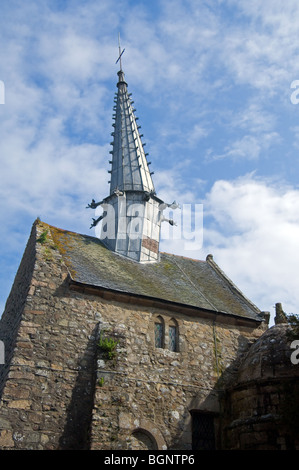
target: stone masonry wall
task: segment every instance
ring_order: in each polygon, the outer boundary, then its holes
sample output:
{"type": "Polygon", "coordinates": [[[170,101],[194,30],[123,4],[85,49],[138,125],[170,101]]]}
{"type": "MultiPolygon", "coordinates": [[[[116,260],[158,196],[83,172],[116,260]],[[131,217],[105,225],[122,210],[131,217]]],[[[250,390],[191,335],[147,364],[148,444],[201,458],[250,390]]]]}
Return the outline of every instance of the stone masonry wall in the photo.
{"type": "MultiPolygon", "coordinates": [[[[15,337],[13,356],[5,385],[3,390],[0,408],[0,449],[37,449],[84,448],[89,445],[87,438],[92,406],[94,379],[95,337],[97,325],[96,311],[89,309],[87,303],[71,297],[68,291],[68,273],[60,254],[52,242],[50,234],[41,223],[37,223],[34,227],[28,244],[30,248],[25,255],[24,264],[18,276],[18,281],[13,287],[8,308],[1,322],[0,337],[4,338],[2,332],[10,328],[11,316],[16,316],[14,332],[15,337]],[[27,297],[18,291],[22,275],[25,283],[31,277],[27,297]],[[44,233],[45,241],[41,243],[35,241],[44,233]],[[30,277],[26,270],[35,265],[30,277]]],[[[4,339],[6,351],[10,348],[9,339],[6,335],[4,339]]]]}
{"type": "Polygon", "coordinates": [[[156,305],[137,305],[134,299],[123,298],[79,288],[71,282],[67,269],[47,227],[38,221],[34,226],[20,270],[0,326],[0,340],[10,328],[13,334],[4,340],[12,345],[14,351],[3,390],[0,408],[0,449],[133,449],[146,448],[191,449],[191,410],[197,409],[219,412],[219,397],[225,384],[234,374],[237,362],[250,343],[263,332],[259,329],[254,330],[248,326],[238,326],[233,322],[227,324],[168,310],[156,305]],[[154,323],[158,315],[163,319],[165,328],[165,349],[154,348],[154,323]],[[179,329],[179,352],[168,351],[168,326],[174,320],[179,329]],[[115,350],[109,354],[98,346],[100,335],[117,342],[115,350]],[[25,291],[18,291],[23,279],[25,291]]]}
{"type": "Polygon", "coordinates": [[[30,287],[35,260],[35,250],[36,228],[34,224],[32,232],[26,247],[9,296],[6,302],[5,310],[0,320],[0,329],[1,333],[0,340],[4,342],[5,346],[5,364],[0,365],[0,396],[8,372],[14,349],[17,333],[22,316],[27,296],[31,294],[30,287]]]}
{"type": "Polygon", "coordinates": [[[275,325],[268,329],[254,344],[250,349],[237,375],[236,383],[230,389],[226,396],[225,408],[227,425],[222,428],[225,436],[225,446],[230,449],[247,450],[299,450],[299,371],[298,364],[293,364],[291,360],[292,349],[291,344],[293,340],[298,338],[298,333],[294,333],[288,322],[275,325]]]}
{"type": "Polygon", "coordinates": [[[191,417],[190,411],[196,409],[219,413],[219,397],[225,384],[234,372],[236,357],[240,357],[250,341],[258,332],[243,328],[229,327],[219,324],[215,326],[209,321],[155,308],[142,308],[108,303],[101,306],[99,331],[109,338],[113,338],[118,342],[114,357],[110,360],[104,351],[98,350],[97,379],[92,422],[91,444],[93,449],[145,449],[151,443],[151,448],[184,449],[191,449],[192,440],[191,417]],[[179,352],[173,352],[166,349],[154,348],[154,322],[156,316],[162,316],[165,322],[165,333],[171,319],[175,317],[179,330],[179,352]],[[145,445],[146,435],[149,440],[145,445]]]}
{"type": "Polygon", "coordinates": [[[224,434],[224,447],[231,450],[299,450],[298,396],[299,398],[299,392],[298,377],[291,379],[285,379],[281,378],[277,380],[253,381],[232,391],[227,404],[227,416],[229,420],[229,425],[225,427],[224,434]],[[288,413],[289,422],[284,419],[285,408],[288,413]]]}

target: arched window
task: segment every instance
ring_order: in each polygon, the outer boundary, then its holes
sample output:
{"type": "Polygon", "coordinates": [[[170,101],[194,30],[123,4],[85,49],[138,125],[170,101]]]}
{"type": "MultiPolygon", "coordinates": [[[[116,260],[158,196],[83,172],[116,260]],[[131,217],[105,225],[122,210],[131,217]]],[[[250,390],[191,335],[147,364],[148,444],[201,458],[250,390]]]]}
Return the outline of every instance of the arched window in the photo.
{"type": "Polygon", "coordinates": [[[177,322],[173,319],[170,320],[168,328],[169,334],[168,343],[170,352],[171,351],[176,352],[179,350],[178,343],[179,335],[177,322]]]}
{"type": "Polygon", "coordinates": [[[158,316],[155,321],[155,347],[158,348],[164,348],[164,323],[162,317],[158,316]]]}

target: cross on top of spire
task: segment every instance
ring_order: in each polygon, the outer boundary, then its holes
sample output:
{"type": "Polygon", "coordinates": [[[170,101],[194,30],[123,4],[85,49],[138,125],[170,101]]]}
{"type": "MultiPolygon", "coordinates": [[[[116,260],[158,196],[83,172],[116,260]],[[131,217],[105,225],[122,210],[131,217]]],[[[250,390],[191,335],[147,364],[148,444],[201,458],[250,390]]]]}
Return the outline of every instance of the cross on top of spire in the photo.
{"type": "Polygon", "coordinates": [[[124,48],[121,52],[120,39],[120,34],[118,35],[119,49],[119,56],[116,62],[116,65],[119,61],[120,63],[120,71],[122,71],[122,65],[121,58],[125,50],[124,48]]]}

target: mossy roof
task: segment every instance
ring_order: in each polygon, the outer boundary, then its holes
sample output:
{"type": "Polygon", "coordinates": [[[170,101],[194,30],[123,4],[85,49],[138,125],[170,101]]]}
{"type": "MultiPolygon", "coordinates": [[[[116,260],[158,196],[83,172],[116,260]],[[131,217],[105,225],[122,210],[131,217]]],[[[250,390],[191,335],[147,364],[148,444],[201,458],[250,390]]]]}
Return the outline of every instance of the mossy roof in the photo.
{"type": "Polygon", "coordinates": [[[124,293],[151,298],[183,305],[255,320],[262,320],[259,309],[247,299],[233,283],[226,277],[209,255],[206,261],[202,261],[166,253],[161,253],[159,262],[148,264],[141,264],[119,255],[107,249],[101,241],[97,238],[48,226],[55,244],[59,250],[69,271],[72,280],[79,283],[124,293]]]}

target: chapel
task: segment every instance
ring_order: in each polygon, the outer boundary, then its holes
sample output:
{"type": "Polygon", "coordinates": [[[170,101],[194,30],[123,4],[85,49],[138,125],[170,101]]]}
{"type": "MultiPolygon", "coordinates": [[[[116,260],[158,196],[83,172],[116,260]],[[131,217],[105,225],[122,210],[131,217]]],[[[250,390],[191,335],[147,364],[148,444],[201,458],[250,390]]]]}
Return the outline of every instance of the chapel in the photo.
{"type": "Polygon", "coordinates": [[[276,387],[291,376],[293,381],[295,368],[289,363],[286,373],[280,361],[285,361],[288,350],[286,332],[288,326],[282,327],[280,322],[272,336],[268,327],[269,315],[253,304],[225,274],[210,254],[202,261],[159,251],[161,223],[174,224],[163,215],[166,207],[178,210],[178,203],[162,201],[156,192],[150,167],[123,69],[120,55],[113,123],[110,178],[108,195],[101,201],[92,200],[87,207],[96,213],[91,225],[97,229],[98,236],[77,233],[50,225],[38,218],[34,223],[0,323],[0,339],[5,343],[5,364],[0,365],[0,449],[53,450],[205,450],[270,448],[281,449],[299,445],[289,429],[277,425],[280,399],[276,387]],[[262,351],[269,344],[273,346],[273,340],[282,343],[282,354],[274,360],[270,353],[263,369],[262,351]]]}

